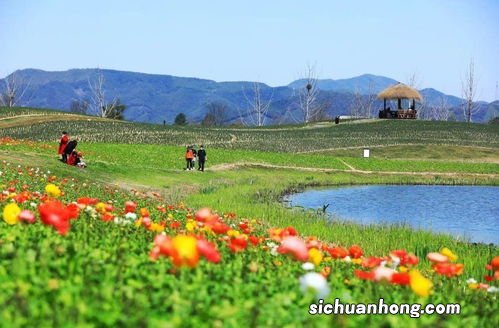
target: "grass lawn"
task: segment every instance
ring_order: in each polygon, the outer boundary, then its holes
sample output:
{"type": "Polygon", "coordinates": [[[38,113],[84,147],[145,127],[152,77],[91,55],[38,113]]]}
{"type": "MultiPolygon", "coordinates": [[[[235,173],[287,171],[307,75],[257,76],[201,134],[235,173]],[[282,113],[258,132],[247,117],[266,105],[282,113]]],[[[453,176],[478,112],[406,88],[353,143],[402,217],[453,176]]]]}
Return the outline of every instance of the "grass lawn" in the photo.
{"type": "Polygon", "coordinates": [[[0,281],[2,285],[0,318],[14,326],[32,325],[85,326],[242,326],[360,326],[475,326],[494,327],[499,325],[497,294],[470,288],[466,280],[472,277],[481,282],[487,273],[484,266],[499,253],[498,245],[474,245],[458,241],[451,236],[394,225],[360,225],[336,220],[328,221],[313,211],[285,208],[280,201],[283,194],[317,186],[361,184],[499,184],[498,129],[474,124],[470,129],[478,136],[449,147],[445,143],[470,133],[463,124],[441,124],[440,139],[447,142],[432,144],[426,136],[439,133],[435,122],[396,123],[388,122],[306,128],[209,130],[207,172],[183,172],[183,146],[177,139],[198,133],[179,129],[163,133],[160,127],[127,124],[131,129],[118,122],[76,122],[74,126],[83,139],[105,124],[105,143],[80,142],[89,167],[83,171],[56,161],[54,136],[37,134],[47,127],[60,129],[67,121],[34,124],[31,136],[22,126],[0,129],[0,135],[31,139],[23,141],[4,139],[0,144],[0,188],[5,192],[0,200],[0,213],[15,195],[27,190],[32,199],[19,205],[36,213],[30,202],[41,204],[45,186],[51,181],[65,193],[58,197],[66,204],[84,196],[94,197],[112,206],[111,210],[96,211],[98,204],[82,210],[65,236],[43,224],[0,224],[0,281]],[[418,270],[433,282],[433,293],[426,297],[419,296],[407,286],[360,280],[353,270],[369,271],[362,265],[332,258],[326,250],[314,271],[330,270],[327,280],[331,292],[326,301],[339,297],[345,302],[377,302],[382,296],[386,303],[461,303],[462,314],[450,316],[423,316],[415,320],[406,315],[372,316],[310,316],[307,311],[315,296],[301,292],[299,278],[305,273],[300,262],[284,255],[272,255],[270,227],[294,227],[302,237],[313,236],[329,247],[349,247],[355,244],[362,248],[365,257],[382,257],[397,249],[405,249],[419,258],[418,270]],[[144,226],[140,207],[148,208],[152,222],[164,224],[164,232],[171,237],[191,232],[203,236],[217,247],[222,259],[218,265],[202,258],[194,268],[177,267],[166,257],[152,262],[149,258],[156,232],[144,226]],[[464,264],[464,274],[453,277],[441,276],[434,272],[425,255],[447,247],[459,256],[457,263],[464,264]],[[193,209],[213,208],[234,232],[218,235],[192,224],[193,209]],[[390,146],[378,141],[415,126],[427,133],[413,133],[413,146],[390,146]],[[106,212],[124,220],[125,201],[137,202],[138,224],[123,225],[104,220],[106,212]],[[261,238],[260,244],[235,253],[228,246],[240,234],[261,238]],[[138,141],[148,137],[157,143],[168,134],[174,137],[164,144],[127,144],[110,135],[113,128],[119,137],[138,141]],[[356,155],[363,145],[374,145],[371,159],[363,159],[356,155]],[[350,148],[322,151],[321,146],[340,143],[343,139],[350,148]],[[311,147],[307,145],[308,133],[301,130],[312,130],[312,137],[321,139],[311,147]],[[374,128],[384,124],[392,128],[384,135],[374,128]],[[349,138],[362,130],[367,131],[362,140],[349,138]],[[279,146],[279,151],[271,153],[272,146],[279,146]],[[329,140],[336,135],[341,141],[329,140]]]}

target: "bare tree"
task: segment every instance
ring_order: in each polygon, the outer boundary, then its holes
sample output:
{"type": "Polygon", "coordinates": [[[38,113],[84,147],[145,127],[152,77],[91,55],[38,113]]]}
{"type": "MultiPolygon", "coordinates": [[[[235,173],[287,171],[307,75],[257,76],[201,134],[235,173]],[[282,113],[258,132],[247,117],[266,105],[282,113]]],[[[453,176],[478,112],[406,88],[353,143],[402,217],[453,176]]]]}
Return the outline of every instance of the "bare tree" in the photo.
{"type": "Polygon", "coordinates": [[[227,107],[224,103],[218,102],[211,102],[206,105],[208,110],[201,124],[205,126],[223,126],[227,118],[227,107]]]}
{"type": "Polygon", "coordinates": [[[76,99],[72,101],[70,105],[70,111],[74,113],[81,114],[88,114],[89,106],[89,102],[85,100],[82,100],[76,99]]]}
{"type": "MultiPolygon", "coordinates": [[[[251,91],[248,95],[243,88],[243,92],[249,106],[248,113],[249,120],[251,125],[262,126],[265,124],[266,116],[267,113],[271,107],[272,100],[273,96],[273,91],[270,97],[266,98],[262,95],[261,84],[254,81],[251,91]]],[[[241,116],[243,122],[244,124],[244,120],[241,116]]]]}
{"type": "Polygon", "coordinates": [[[21,106],[25,104],[25,96],[30,84],[29,82],[27,83],[21,78],[16,71],[5,78],[4,81],[5,85],[0,95],[0,105],[11,108],[17,106],[21,106]]]}
{"type": "MultiPolygon", "coordinates": [[[[422,98],[422,100],[418,102],[417,111],[417,116],[419,119],[426,120],[432,120],[434,112],[433,107],[429,106],[426,102],[425,98],[422,98]]],[[[407,78],[407,85],[417,90],[421,89],[421,80],[415,71],[407,78]]]]}
{"type": "Polygon", "coordinates": [[[431,115],[433,120],[445,121],[449,120],[450,112],[450,106],[448,105],[447,98],[446,96],[442,95],[439,99],[438,103],[433,106],[432,107],[432,113],[431,115]]]}
{"type": "Polygon", "coordinates": [[[299,101],[299,107],[303,115],[303,122],[306,123],[310,122],[317,117],[317,113],[324,109],[318,101],[319,90],[317,85],[318,79],[316,69],[314,65],[307,65],[306,70],[301,80],[304,80],[304,87],[297,89],[299,101]]]}
{"type": "Polygon", "coordinates": [[[472,122],[472,116],[479,110],[479,106],[475,103],[477,90],[477,81],[475,76],[474,65],[474,59],[471,57],[468,68],[462,81],[462,94],[463,102],[462,106],[465,122],[472,122]]]}
{"type": "Polygon", "coordinates": [[[374,86],[371,81],[368,86],[367,94],[363,95],[357,88],[353,95],[352,101],[350,106],[350,110],[351,116],[357,118],[362,117],[369,118],[374,116],[374,109],[376,98],[376,94],[374,90],[374,86]]]}
{"type": "Polygon", "coordinates": [[[89,80],[88,82],[91,94],[90,112],[98,116],[106,118],[111,116],[115,111],[115,109],[119,104],[118,98],[116,96],[111,102],[107,102],[105,95],[105,91],[104,86],[105,81],[103,73],[98,69],[94,80],[89,80]]]}

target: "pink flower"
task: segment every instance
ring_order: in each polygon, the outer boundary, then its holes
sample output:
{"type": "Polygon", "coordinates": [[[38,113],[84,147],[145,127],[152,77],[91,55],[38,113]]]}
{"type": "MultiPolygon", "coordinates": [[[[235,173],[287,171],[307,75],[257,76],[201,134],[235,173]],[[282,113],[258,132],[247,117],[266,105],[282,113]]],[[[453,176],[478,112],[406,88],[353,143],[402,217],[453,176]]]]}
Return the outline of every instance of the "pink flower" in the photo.
{"type": "Polygon", "coordinates": [[[277,251],[282,254],[291,254],[296,260],[304,262],[308,260],[308,251],[307,247],[305,243],[301,238],[294,236],[290,236],[284,238],[280,246],[278,247],[277,251]]]}

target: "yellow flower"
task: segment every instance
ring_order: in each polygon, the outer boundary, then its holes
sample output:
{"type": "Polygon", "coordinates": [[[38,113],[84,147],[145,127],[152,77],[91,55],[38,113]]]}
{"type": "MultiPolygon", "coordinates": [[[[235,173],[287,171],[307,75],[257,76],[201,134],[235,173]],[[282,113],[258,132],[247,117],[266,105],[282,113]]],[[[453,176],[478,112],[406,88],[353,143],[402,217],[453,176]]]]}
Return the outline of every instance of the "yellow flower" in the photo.
{"type": "Polygon", "coordinates": [[[55,197],[59,197],[61,194],[61,190],[56,185],[52,184],[47,184],[45,188],[45,190],[49,196],[55,197]]]}
{"type": "Polygon", "coordinates": [[[192,220],[189,220],[186,224],[186,230],[189,231],[193,231],[195,229],[196,225],[192,220]]]}
{"type": "Polygon", "coordinates": [[[102,213],[105,212],[106,204],[102,202],[100,202],[96,204],[95,208],[98,212],[102,213]]]}
{"type": "Polygon", "coordinates": [[[182,266],[186,265],[192,267],[196,265],[199,260],[199,253],[197,247],[197,240],[195,237],[182,235],[178,235],[172,239],[172,246],[175,251],[173,255],[173,261],[176,266],[182,266]]]}
{"type": "Polygon", "coordinates": [[[404,273],[408,271],[408,268],[404,266],[399,266],[398,268],[399,272],[404,273]]]}
{"type": "Polygon", "coordinates": [[[451,250],[446,247],[445,247],[440,250],[440,254],[444,255],[445,256],[452,262],[456,261],[458,258],[458,256],[454,254],[451,250]]]}
{"type": "Polygon", "coordinates": [[[164,231],[164,227],[161,225],[156,223],[152,223],[150,227],[150,230],[154,232],[160,232],[164,231]]]}
{"type": "Polygon", "coordinates": [[[429,295],[433,286],[432,282],[428,279],[423,276],[420,272],[416,270],[413,270],[409,272],[411,289],[419,296],[425,297],[429,295]]]}
{"type": "Polygon", "coordinates": [[[317,266],[322,262],[323,256],[322,252],[315,248],[311,248],[308,253],[309,257],[309,261],[313,263],[313,264],[317,266]]]}
{"type": "Polygon", "coordinates": [[[360,258],[353,258],[355,259],[351,259],[351,263],[359,265],[362,263],[362,259],[360,258]]]}
{"type": "Polygon", "coordinates": [[[6,205],[3,211],[3,220],[7,223],[11,225],[16,224],[18,221],[18,217],[21,212],[21,210],[17,204],[15,203],[11,203],[7,205],[6,205]]]}
{"type": "Polygon", "coordinates": [[[230,229],[232,230],[228,230],[227,233],[227,235],[230,237],[236,237],[240,235],[240,232],[236,230],[230,229]]]}
{"type": "Polygon", "coordinates": [[[471,289],[478,289],[478,284],[476,283],[471,283],[467,285],[469,286],[468,287],[471,289]]]}

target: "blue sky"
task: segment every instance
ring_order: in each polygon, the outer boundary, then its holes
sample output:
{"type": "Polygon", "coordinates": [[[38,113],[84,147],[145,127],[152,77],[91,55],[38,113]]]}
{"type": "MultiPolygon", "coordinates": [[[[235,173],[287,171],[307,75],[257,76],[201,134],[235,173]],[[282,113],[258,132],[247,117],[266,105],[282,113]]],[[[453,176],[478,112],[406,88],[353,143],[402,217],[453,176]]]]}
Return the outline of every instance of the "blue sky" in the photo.
{"type": "Polygon", "coordinates": [[[433,87],[449,94],[461,96],[461,81],[470,58],[474,58],[479,85],[479,99],[490,101],[497,98],[496,83],[499,79],[499,0],[380,1],[312,1],[277,0],[225,1],[112,1],[0,0],[0,76],[5,76],[17,69],[32,68],[51,70],[98,67],[141,72],[205,78],[219,81],[258,80],[273,86],[287,84],[298,77],[308,63],[315,64],[321,78],[347,78],[366,73],[388,76],[405,83],[414,72],[421,87],[433,87]]]}

